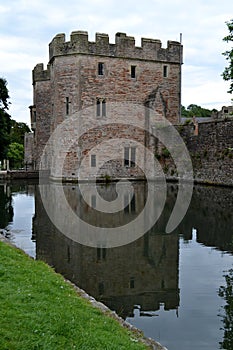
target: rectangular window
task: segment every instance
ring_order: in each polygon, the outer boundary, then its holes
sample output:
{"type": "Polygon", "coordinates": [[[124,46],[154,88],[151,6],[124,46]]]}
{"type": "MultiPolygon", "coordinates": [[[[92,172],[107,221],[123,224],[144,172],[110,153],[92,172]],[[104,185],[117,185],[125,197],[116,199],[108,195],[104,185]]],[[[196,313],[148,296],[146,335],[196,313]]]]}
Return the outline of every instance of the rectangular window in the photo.
{"type": "Polygon", "coordinates": [[[136,203],[135,194],[133,195],[131,200],[130,201],[130,196],[129,194],[125,194],[124,197],[124,212],[125,214],[134,213],[136,212],[136,203]]]}
{"type": "Polygon", "coordinates": [[[91,195],[91,204],[92,208],[96,208],[96,195],[91,195]]]}
{"type": "Polygon", "coordinates": [[[99,291],[99,295],[103,295],[104,293],[104,282],[100,282],[98,287],[99,291]]]}
{"type": "Polygon", "coordinates": [[[104,100],[106,99],[102,100],[102,116],[106,116],[106,100],[104,100]]]}
{"type": "Polygon", "coordinates": [[[136,155],[136,148],[135,147],[131,147],[131,154],[130,165],[131,167],[135,167],[136,155]]]}
{"type": "Polygon", "coordinates": [[[131,66],[131,78],[136,78],[136,66],[131,66]]]}
{"type": "Polygon", "coordinates": [[[163,77],[167,77],[168,75],[168,67],[169,66],[165,65],[163,67],[163,77]]]}
{"type": "Polygon", "coordinates": [[[125,166],[129,166],[129,152],[130,148],[129,147],[125,147],[124,150],[124,164],[125,166]]]}
{"type": "Polygon", "coordinates": [[[135,281],[134,277],[131,277],[130,280],[130,284],[129,282],[130,289],[136,288],[135,287],[135,281]]]}
{"type": "Polygon", "coordinates": [[[98,75],[102,75],[100,76],[104,75],[104,63],[100,62],[98,64],[98,75]]]}
{"type": "Polygon", "coordinates": [[[104,117],[106,116],[106,101],[107,100],[98,98],[96,101],[96,116],[99,117],[101,116],[104,117]]]}
{"type": "Polygon", "coordinates": [[[69,97],[66,97],[66,115],[69,115],[69,106],[70,102],[69,101],[69,97]]]}
{"type": "Polygon", "coordinates": [[[124,196],[124,213],[128,214],[129,212],[129,196],[130,195],[126,194],[124,196]]]}
{"type": "Polygon", "coordinates": [[[106,248],[101,247],[97,247],[97,260],[105,260],[106,258],[106,248]]]}
{"type": "Polygon", "coordinates": [[[124,150],[124,166],[126,166],[135,167],[136,157],[136,147],[125,147],[124,150]]]}
{"type": "Polygon", "coordinates": [[[91,167],[96,167],[96,155],[91,155],[91,167]]]}
{"type": "Polygon", "coordinates": [[[97,116],[101,116],[101,103],[99,99],[97,99],[96,106],[97,110],[96,108],[96,114],[97,116]]]}

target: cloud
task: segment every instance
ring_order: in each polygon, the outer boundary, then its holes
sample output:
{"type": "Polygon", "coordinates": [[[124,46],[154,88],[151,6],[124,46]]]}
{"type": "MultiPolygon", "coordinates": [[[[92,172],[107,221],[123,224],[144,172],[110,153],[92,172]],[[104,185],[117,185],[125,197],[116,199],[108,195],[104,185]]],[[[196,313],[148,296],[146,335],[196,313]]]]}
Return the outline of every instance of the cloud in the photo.
{"type": "Polygon", "coordinates": [[[64,3],[64,0],[11,0],[0,5],[0,44],[1,48],[0,63],[0,76],[4,76],[9,83],[10,94],[12,98],[12,117],[29,123],[28,105],[32,103],[31,71],[37,63],[43,62],[46,66],[48,62],[48,44],[57,33],[65,33],[68,41],[71,32],[78,29],[88,31],[90,41],[95,40],[95,32],[103,32],[109,34],[110,42],[115,43],[115,32],[124,32],[135,37],[137,46],[141,45],[141,37],[161,39],[163,47],[167,47],[167,40],[180,40],[180,33],[182,33],[184,49],[184,55],[182,96],[184,105],[193,103],[201,105],[207,104],[210,108],[218,103],[230,105],[230,96],[227,92],[229,84],[222,80],[221,74],[226,64],[225,57],[221,54],[229,47],[221,40],[228,32],[225,22],[230,20],[229,13],[231,6],[231,0],[225,0],[224,5],[220,2],[209,0],[197,0],[190,2],[183,0],[152,0],[137,3],[133,0],[124,1],[116,0],[68,0],[64,3]]]}

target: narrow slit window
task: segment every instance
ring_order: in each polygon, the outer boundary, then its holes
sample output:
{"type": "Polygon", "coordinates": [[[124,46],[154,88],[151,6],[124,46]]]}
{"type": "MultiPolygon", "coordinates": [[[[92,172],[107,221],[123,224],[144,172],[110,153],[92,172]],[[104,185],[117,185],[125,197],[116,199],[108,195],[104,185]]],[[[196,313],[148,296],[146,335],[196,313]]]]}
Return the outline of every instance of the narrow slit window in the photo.
{"type": "Polygon", "coordinates": [[[128,194],[125,194],[124,197],[124,213],[127,214],[129,213],[129,198],[128,194]]]}
{"type": "Polygon", "coordinates": [[[104,63],[100,62],[98,64],[98,75],[102,76],[103,74],[104,76],[104,63]]]}
{"type": "Polygon", "coordinates": [[[136,206],[135,197],[135,193],[132,197],[130,205],[131,207],[131,213],[135,213],[136,211],[136,206]]]}
{"type": "Polygon", "coordinates": [[[96,208],[96,195],[92,195],[91,198],[91,204],[92,208],[96,208]]]}
{"type": "Polygon", "coordinates": [[[163,67],[163,77],[165,77],[165,79],[168,75],[168,67],[169,66],[165,65],[163,67]]]}
{"type": "Polygon", "coordinates": [[[66,115],[69,115],[69,103],[70,105],[69,97],[66,97],[66,115]]]}
{"type": "Polygon", "coordinates": [[[100,116],[101,114],[101,102],[98,98],[97,100],[96,105],[97,110],[96,108],[96,112],[97,116],[100,116]]]}
{"type": "Polygon", "coordinates": [[[125,166],[129,166],[129,152],[130,148],[129,147],[125,147],[124,150],[124,164],[125,166]]]}
{"type": "Polygon", "coordinates": [[[106,260],[106,248],[102,247],[97,247],[97,260],[106,260]]]}
{"type": "Polygon", "coordinates": [[[136,155],[136,148],[135,147],[131,147],[131,154],[130,165],[131,167],[135,167],[136,155]]]}
{"type": "Polygon", "coordinates": [[[129,282],[130,288],[131,289],[135,288],[135,281],[134,277],[131,277],[130,280],[130,284],[129,282]]]}
{"type": "Polygon", "coordinates": [[[106,116],[106,101],[105,98],[102,102],[102,116],[106,116]]]}
{"type": "Polygon", "coordinates": [[[96,155],[91,155],[91,167],[96,167],[96,155]]]}
{"type": "Polygon", "coordinates": [[[104,282],[100,282],[98,287],[99,291],[99,295],[103,295],[104,293],[104,282]]]}
{"type": "Polygon", "coordinates": [[[131,78],[136,78],[136,66],[131,66],[131,78]]]}

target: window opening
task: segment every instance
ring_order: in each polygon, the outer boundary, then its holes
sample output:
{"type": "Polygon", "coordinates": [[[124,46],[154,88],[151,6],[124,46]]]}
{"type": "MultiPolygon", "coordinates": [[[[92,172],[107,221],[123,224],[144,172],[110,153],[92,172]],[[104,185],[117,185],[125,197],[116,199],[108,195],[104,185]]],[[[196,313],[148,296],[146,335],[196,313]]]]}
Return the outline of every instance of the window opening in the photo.
{"type": "Polygon", "coordinates": [[[131,66],[131,78],[136,78],[136,66],[131,66]]]}
{"type": "Polygon", "coordinates": [[[91,155],[91,167],[96,167],[96,155],[91,155]]]}
{"type": "Polygon", "coordinates": [[[163,67],[163,77],[167,77],[168,75],[168,67],[169,66],[165,65],[163,67]]]}
{"type": "Polygon", "coordinates": [[[98,75],[104,75],[104,63],[100,62],[98,64],[98,75]]]}

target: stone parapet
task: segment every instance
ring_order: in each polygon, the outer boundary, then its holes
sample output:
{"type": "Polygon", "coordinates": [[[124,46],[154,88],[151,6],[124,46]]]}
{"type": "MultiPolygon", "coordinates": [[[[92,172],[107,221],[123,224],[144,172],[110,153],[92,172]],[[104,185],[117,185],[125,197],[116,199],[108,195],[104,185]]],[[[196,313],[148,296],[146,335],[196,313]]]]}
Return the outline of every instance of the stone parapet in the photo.
{"type": "Polygon", "coordinates": [[[70,41],[66,41],[65,34],[57,34],[53,39],[49,45],[49,57],[50,61],[57,56],[62,56],[72,54],[77,54],[96,55],[123,58],[139,59],[143,60],[158,61],[166,61],[180,64],[182,61],[182,46],[180,42],[172,41],[167,41],[167,48],[162,48],[161,40],[153,39],[141,38],[141,46],[139,47],[135,46],[135,40],[133,36],[128,36],[124,33],[116,33],[115,38],[115,44],[109,43],[109,38],[108,34],[96,33],[96,38],[95,42],[88,42],[88,33],[85,31],[73,31],[70,36],[70,41]]]}

